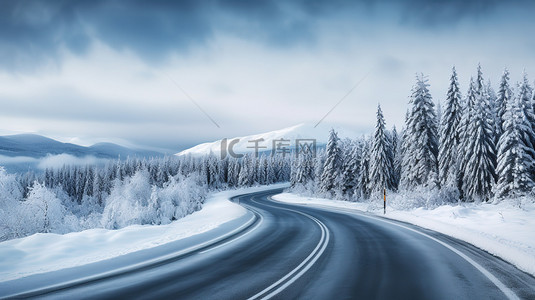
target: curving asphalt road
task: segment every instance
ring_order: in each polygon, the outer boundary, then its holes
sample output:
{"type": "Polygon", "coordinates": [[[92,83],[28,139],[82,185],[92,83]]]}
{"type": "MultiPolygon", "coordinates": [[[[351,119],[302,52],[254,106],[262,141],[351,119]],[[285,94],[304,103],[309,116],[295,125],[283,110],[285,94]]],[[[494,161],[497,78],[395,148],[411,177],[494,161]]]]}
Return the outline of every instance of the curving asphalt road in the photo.
{"type": "Polygon", "coordinates": [[[280,193],[281,189],[238,196],[234,200],[257,214],[257,220],[241,232],[227,239],[184,256],[99,279],[75,283],[65,287],[33,291],[19,296],[58,299],[83,299],[87,298],[110,299],[150,299],[154,298],[187,299],[444,299],[535,299],[535,278],[520,271],[508,263],[466,243],[441,234],[404,223],[391,221],[376,217],[341,210],[284,204],[270,200],[271,195],[280,193]]]}

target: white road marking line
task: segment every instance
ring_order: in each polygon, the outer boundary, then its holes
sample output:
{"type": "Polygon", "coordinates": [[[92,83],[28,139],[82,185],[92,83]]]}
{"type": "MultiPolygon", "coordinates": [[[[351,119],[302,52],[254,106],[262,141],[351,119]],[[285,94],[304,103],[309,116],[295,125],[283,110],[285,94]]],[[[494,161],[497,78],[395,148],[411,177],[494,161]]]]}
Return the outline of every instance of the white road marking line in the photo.
{"type": "MultiPolygon", "coordinates": [[[[259,211],[250,207],[246,207],[246,208],[254,213],[260,218],[259,222],[255,227],[243,234],[238,237],[221,244],[198,253],[203,254],[219,248],[238,240],[254,231],[255,230],[260,226],[264,219],[259,211]]],[[[237,197],[235,198],[240,199],[251,194],[245,194],[237,197]]],[[[239,201],[238,199],[238,205],[240,202],[239,201]]],[[[253,201],[252,199],[251,197],[251,201],[253,201]]]]}
{"type": "Polygon", "coordinates": [[[220,244],[216,246],[200,252],[198,253],[203,254],[219,248],[236,241],[251,233],[257,229],[262,223],[264,218],[263,218],[261,214],[258,213],[259,218],[260,218],[258,223],[251,229],[245,233],[241,235],[236,238],[230,240],[224,243],[220,244]]]}
{"type": "MultiPolygon", "coordinates": [[[[436,238],[424,233],[406,226],[385,220],[379,219],[381,221],[395,225],[401,227],[419,234],[428,238],[440,244],[458,255],[469,263],[482,273],[486,277],[497,287],[503,292],[508,299],[515,300],[519,298],[515,293],[485,268],[462,252],[450,245],[436,238]]],[[[365,216],[371,218],[373,217],[365,216]]]]}
{"type": "MultiPolygon", "coordinates": [[[[262,204],[267,206],[294,212],[303,215],[317,223],[321,230],[321,238],[314,250],[295,268],[277,281],[271,285],[248,299],[251,300],[260,298],[263,299],[269,299],[281,292],[297,280],[313,266],[326,249],[330,238],[330,234],[328,228],[319,220],[305,213],[299,211],[286,208],[272,206],[262,203],[262,204]],[[285,281],[287,281],[275,290],[265,296],[262,296],[279,285],[285,281]],[[298,273],[294,275],[297,271],[298,273]]],[[[257,202],[252,200],[250,201],[257,202]]]]}
{"type": "Polygon", "coordinates": [[[508,299],[515,300],[520,299],[514,292],[504,284],[496,277],[486,269],[478,263],[459,250],[448,244],[438,239],[427,234],[406,226],[374,216],[370,216],[365,214],[353,211],[350,209],[335,208],[322,205],[320,207],[324,207],[330,210],[348,213],[355,215],[361,216],[372,219],[377,220],[403,228],[411,231],[426,237],[440,244],[453,252],[458,255],[478,270],[498,288],[503,292],[508,299]]]}

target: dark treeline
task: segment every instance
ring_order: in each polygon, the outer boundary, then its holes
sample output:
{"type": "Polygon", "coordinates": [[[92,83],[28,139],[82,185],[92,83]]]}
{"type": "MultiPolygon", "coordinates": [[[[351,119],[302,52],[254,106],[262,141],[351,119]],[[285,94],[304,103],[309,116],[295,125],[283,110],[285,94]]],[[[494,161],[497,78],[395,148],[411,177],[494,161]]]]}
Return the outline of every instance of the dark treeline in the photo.
{"type": "Polygon", "coordinates": [[[115,229],[134,224],[166,224],[200,209],[207,193],[213,191],[229,188],[268,184],[288,181],[290,176],[289,156],[276,155],[255,157],[249,154],[239,158],[220,159],[214,155],[199,157],[186,156],[151,159],[129,158],[123,161],[114,161],[102,166],[65,166],[55,169],[47,169],[42,173],[8,174],[0,167],[0,240],[24,236],[38,232],[52,232],[63,233],[90,228],[100,227],[115,229]]]}
{"type": "Polygon", "coordinates": [[[112,161],[101,167],[89,165],[85,166],[64,166],[60,168],[48,168],[42,173],[37,174],[30,172],[20,175],[19,180],[26,196],[36,180],[48,188],[61,188],[69,197],[72,201],[81,204],[85,197],[95,197],[100,204],[110,193],[115,181],[122,181],[140,171],[147,171],[149,184],[161,187],[172,177],[179,175],[186,176],[197,175],[198,184],[206,187],[210,190],[232,187],[245,187],[257,184],[269,184],[289,180],[289,165],[283,156],[270,156],[262,155],[258,157],[248,154],[239,159],[230,157],[225,159],[219,159],[215,154],[202,157],[195,157],[191,156],[156,158],[151,159],[129,158],[123,161],[112,161]]]}
{"type": "Polygon", "coordinates": [[[385,121],[380,106],[377,111],[377,122],[374,135],[352,140],[340,140],[332,130],[326,150],[317,156],[303,156],[293,166],[291,181],[294,189],[320,196],[335,197],[352,201],[367,199],[373,195],[382,194],[383,190],[411,193],[433,192],[440,203],[462,201],[485,201],[531,195],[535,186],[535,99],[526,74],[515,86],[510,83],[509,72],[505,69],[496,93],[489,82],[484,80],[482,70],[478,67],[476,76],[471,78],[466,96],[461,95],[457,73],[453,67],[443,112],[437,112],[428,88],[427,78],[418,75],[411,94],[404,127],[399,136],[395,128],[389,131],[385,127],[385,121]]]}

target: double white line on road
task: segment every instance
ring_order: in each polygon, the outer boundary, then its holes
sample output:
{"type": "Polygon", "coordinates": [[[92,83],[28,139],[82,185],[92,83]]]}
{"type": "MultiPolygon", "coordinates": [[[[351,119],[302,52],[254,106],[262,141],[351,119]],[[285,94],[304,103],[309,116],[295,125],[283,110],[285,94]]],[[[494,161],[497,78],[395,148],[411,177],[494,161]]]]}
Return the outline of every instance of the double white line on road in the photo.
{"type": "MultiPolygon", "coordinates": [[[[330,237],[330,232],[324,223],[312,216],[296,210],[268,205],[264,203],[261,203],[264,205],[297,213],[302,215],[314,221],[321,229],[321,238],[314,250],[295,268],[277,281],[260,292],[249,298],[249,300],[260,299],[269,299],[277,295],[297,280],[310,269],[324,252],[328,244],[330,237]]],[[[254,200],[250,200],[255,202],[254,200]]]]}
{"type": "Polygon", "coordinates": [[[353,216],[359,216],[379,221],[403,228],[405,229],[423,236],[436,242],[453,252],[469,263],[479,271],[499,289],[508,299],[512,300],[516,300],[520,299],[514,292],[497,278],[490,272],[478,263],[459,250],[453,246],[445,242],[418,230],[377,216],[371,216],[361,212],[356,212],[352,209],[333,207],[325,205],[312,205],[318,208],[338,212],[349,214],[353,216]]]}

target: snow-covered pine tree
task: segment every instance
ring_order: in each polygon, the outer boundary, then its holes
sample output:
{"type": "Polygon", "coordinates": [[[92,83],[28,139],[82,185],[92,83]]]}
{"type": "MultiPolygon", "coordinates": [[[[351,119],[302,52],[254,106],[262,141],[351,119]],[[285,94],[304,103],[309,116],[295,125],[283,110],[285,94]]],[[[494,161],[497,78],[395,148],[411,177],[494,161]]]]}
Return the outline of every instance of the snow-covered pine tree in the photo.
{"type": "Polygon", "coordinates": [[[491,119],[493,125],[493,129],[495,145],[497,143],[502,132],[501,125],[501,120],[498,114],[498,109],[497,96],[491,84],[489,79],[485,88],[486,95],[488,100],[488,104],[490,109],[489,116],[491,119]]]}
{"type": "Polygon", "coordinates": [[[254,183],[252,177],[253,166],[253,162],[251,156],[248,154],[246,154],[242,157],[241,162],[241,166],[238,179],[238,186],[243,187],[251,186],[254,183]]]}
{"type": "Polygon", "coordinates": [[[94,176],[94,170],[92,166],[88,165],[85,168],[85,174],[86,182],[85,182],[83,195],[92,196],[93,196],[94,176]]]}
{"type": "Polygon", "coordinates": [[[266,183],[268,184],[272,184],[277,181],[276,180],[274,165],[275,163],[273,156],[271,154],[268,159],[269,161],[267,166],[266,175],[266,183]]]}
{"type": "Polygon", "coordinates": [[[459,161],[458,158],[458,148],[461,142],[460,129],[462,114],[461,100],[462,101],[456,70],[453,66],[450,84],[447,94],[445,109],[442,119],[442,123],[440,127],[440,138],[438,159],[439,165],[439,179],[441,186],[451,183],[455,187],[457,187],[459,161]]]}
{"type": "Polygon", "coordinates": [[[321,193],[321,177],[323,173],[323,168],[325,161],[325,149],[319,149],[316,156],[314,160],[314,173],[315,191],[319,193],[320,191],[321,193]]]}
{"type": "Polygon", "coordinates": [[[229,159],[230,158],[226,157],[223,159],[217,159],[217,166],[219,182],[219,186],[223,185],[223,184],[227,185],[228,183],[229,169],[229,159]]]}
{"type": "Polygon", "coordinates": [[[399,136],[395,124],[392,128],[391,133],[392,151],[393,149],[394,155],[398,149],[399,143],[399,136]]]}
{"type": "Polygon", "coordinates": [[[368,199],[370,196],[370,178],[369,174],[370,166],[370,142],[369,138],[364,138],[362,146],[361,159],[360,168],[357,179],[357,187],[355,192],[356,196],[360,199],[368,199]]]}
{"type": "Polygon", "coordinates": [[[377,121],[374,135],[372,141],[372,145],[370,155],[370,167],[369,172],[371,193],[382,193],[384,187],[385,188],[391,191],[394,187],[393,160],[393,154],[391,141],[385,129],[385,120],[379,104],[377,111],[377,121]]]}
{"type": "Polygon", "coordinates": [[[349,143],[344,159],[344,163],[342,169],[342,192],[346,197],[350,197],[354,195],[357,183],[358,176],[360,167],[361,146],[359,141],[349,143]]]}
{"type": "Polygon", "coordinates": [[[256,157],[256,159],[258,162],[258,166],[256,178],[258,183],[261,184],[266,184],[267,161],[264,153],[263,153],[259,156],[261,157],[256,157]]]}
{"type": "MultiPolygon", "coordinates": [[[[483,77],[481,65],[478,63],[477,71],[477,75],[475,83],[476,101],[480,105],[484,105],[485,107],[483,109],[484,116],[489,124],[491,129],[492,134],[493,138],[495,135],[494,108],[490,102],[491,97],[489,95],[487,86],[483,77]],[[483,98],[484,101],[479,101],[478,98],[479,97],[483,98]]],[[[493,101],[496,99],[492,99],[493,101]]]]}
{"type": "Polygon", "coordinates": [[[440,100],[438,100],[436,107],[436,113],[437,121],[436,119],[437,128],[437,132],[440,132],[440,127],[443,114],[442,104],[440,100]]]}
{"type": "Polygon", "coordinates": [[[313,153],[309,152],[307,152],[304,156],[304,160],[305,166],[303,174],[305,183],[314,182],[315,177],[314,168],[315,157],[314,157],[313,153]]]}
{"type": "Polygon", "coordinates": [[[460,132],[459,136],[461,140],[459,146],[457,150],[458,154],[458,159],[460,160],[459,167],[459,175],[458,186],[461,193],[461,197],[465,198],[464,197],[463,183],[465,170],[468,159],[471,155],[472,150],[470,147],[471,137],[468,133],[469,126],[473,119],[474,113],[477,103],[477,96],[476,85],[474,81],[473,77],[471,77],[465,103],[463,106],[463,111],[461,119],[460,132]]]}
{"type": "Polygon", "coordinates": [[[292,177],[291,182],[292,186],[299,185],[305,185],[310,182],[314,180],[314,171],[313,160],[314,158],[312,153],[301,153],[293,160],[292,165],[292,177]]]}
{"type": "MultiPolygon", "coordinates": [[[[471,118],[468,124],[467,131],[465,135],[465,152],[463,174],[463,189],[465,200],[472,201],[477,200],[488,201],[491,195],[493,186],[495,182],[495,166],[496,156],[494,140],[494,130],[492,122],[489,117],[489,108],[487,96],[482,92],[476,92],[475,97],[476,104],[472,107],[471,118]]],[[[482,88],[477,82],[476,86],[482,88]]],[[[480,73],[479,67],[477,72],[480,73]]]]}
{"type": "Polygon", "coordinates": [[[417,82],[413,88],[410,103],[412,107],[409,112],[406,122],[406,126],[403,144],[404,149],[403,152],[401,187],[410,190],[418,186],[425,185],[435,185],[436,183],[431,181],[436,180],[438,171],[437,154],[438,156],[438,145],[436,117],[434,106],[428,87],[427,79],[422,75],[417,77],[417,82]]]}
{"type": "Polygon", "coordinates": [[[498,139],[503,132],[503,125],[505,121],[505,115],[507,108],[508,103],[513,99],[513,93],[510,87],[509,82],[509,73],[508,69],[505,69],[503,74],[501,78],[497,96],[496,101],[497,120],[501,125],[496,127],[499,131],[497,133],[498,139]]]}
{"type": "MultiPolygon", "coordinates": [[[[496,145],[495,132],[496,125],[495,124],[495,115],[494,113],[495,109],[495,105],[490,101],[495,101],[495,99],[491,97],[488,93],[488,88],[483,77],[482,73],[482,69],[480,64],[478,63],[476,84],[477,90],[476,90],[479,97],[482,97],[484,101],[480,102],[481,105],[484,105],[483,112],[486,119],[490,126],[492,136],[494,142],[494,146],[496,145]]],[[[495,160],[494,163],[495,166],[495,160]]]]}
{"type": "MultiPolygon", "coordinates": [[[[533,92],[532,102],[533,106],[532,104],[533,108],[534,113],[535,111],[535,92],[533,92]]],[[[534,86],[535,88],[535,85],[534,86]]]]}
{"type": "Polygon", "coordinates": [[[277,178],[277,182],[288,181],[290,180],[290,170],[291,172],[290,163],[290,156],[282,154],[277,154],[275,156],[277,160],[277,167],[278,171],[277,178]]]}
{"type": "Polygon", "coordinates": [[[498,147],[498,160],[497,168],[498,182],[495,189],[495,194],[497,198],[522,196],[532,191],[535,186],[533,171],[535,168],[535,162],[533,159],[535,153],[534,149],[530,146],[529,137],[532,133],[532,127],[520,106],[519,99],[510,99],[507,104],[507,109],[504,115],[503,132],[499,140],[498,147]]]}
{"type": "Polygon", "coordinates": [[[238,161],[234,158],[230,158],[228,164],[228,177],[227,182],[229,186],[233,187],[237,185],[238,178],[239,172],[239,165],[238,161]]]}
{"type": "Polygon", "coordinates": [[[400,180],[401,173],[401,169],[402,151],[401,152],[402,137],[399,136],[397,130],[395,126],[393,126],[392,133],[392,146],[394,157],[393,163],[394,189],[396,190],[398,189],[400,180]]]}
{"type": "Polygon", "coordinates": [[[321,183],[320,188],[323,193],[332,192],[336,185],[337,179],[340,175],[340,171],[342,164],[341,150],[339,144],[340,142],[336,132],[332,129],[331,129],[328,142],[326,148],[326,158],[324,163],[323,172],[321,176],[321,183]]]}
{"type": "Polygon", "coordinates": [[[93,187],[93,191],[92,193],[93,197],[95,197],[98,204],[102,205],[104,197],[103,195],[105,192],[103,181],[103,177],[100,174],[98,171],[94,173],[93,187]]]}
{"type": "MultiPolygon", "coordinates": [[[[518,86],[518,104],[520,109],[523,110],[524,117],[528,120],[527,121],[531,126],[532,130],[528,132],[529,147],[535,148],[535,112],[533,107],[534,103],[532,103],[531,99],[533,90],[532,89],[527,78],[527,75],[524,71],[523,78],[522,82],[518,86]]],[[[532,158],[535,160],[535,157],[532,158]]]]}
{"type": "Polygon", "coordinates": [[[296,185],[300,183],[299,180],[301,178],[300,173],[302,173],[302,166],[300,163],[300,162],[299,158],[296,158],[291,161],[291,162],[290,183],[291,187],[295,187],[296,185]]]}

